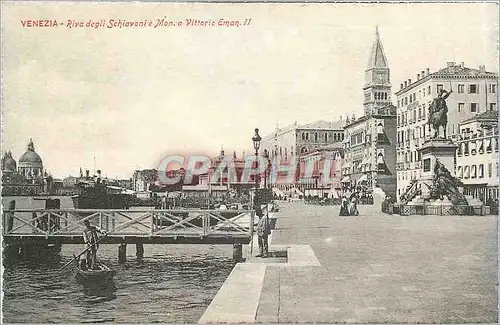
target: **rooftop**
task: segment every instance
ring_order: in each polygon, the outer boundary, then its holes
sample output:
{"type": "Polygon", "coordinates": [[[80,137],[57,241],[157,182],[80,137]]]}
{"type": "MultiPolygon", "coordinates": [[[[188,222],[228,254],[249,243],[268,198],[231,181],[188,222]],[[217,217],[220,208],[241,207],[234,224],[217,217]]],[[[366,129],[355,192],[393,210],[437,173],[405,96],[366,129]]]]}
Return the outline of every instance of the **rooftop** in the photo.
{"type": "Polygon", "coordinates": [[[484,112],[473,117],[463,120],[460,124],[468,123],[473,121],[482,122],[497,122],[498,120],[499,115],[498,110],[491,110],[484,112]]]}

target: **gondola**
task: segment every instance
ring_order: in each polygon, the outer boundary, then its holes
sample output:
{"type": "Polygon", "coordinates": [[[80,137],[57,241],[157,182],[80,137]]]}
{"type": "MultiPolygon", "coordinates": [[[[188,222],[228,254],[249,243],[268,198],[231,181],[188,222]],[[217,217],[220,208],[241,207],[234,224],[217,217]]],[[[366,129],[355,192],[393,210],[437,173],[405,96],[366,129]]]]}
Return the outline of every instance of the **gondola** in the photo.
{"type": "Polygon", "coordinates": [[[94,283],[111,282],[116,272],[108,266],[101,262],[97,262],[96,269],[89,269],[85,270],[81,268],[80,259],[78,259],[77,264],[77,270],[76,279],[81,282],[92,282],[94,283]]]}

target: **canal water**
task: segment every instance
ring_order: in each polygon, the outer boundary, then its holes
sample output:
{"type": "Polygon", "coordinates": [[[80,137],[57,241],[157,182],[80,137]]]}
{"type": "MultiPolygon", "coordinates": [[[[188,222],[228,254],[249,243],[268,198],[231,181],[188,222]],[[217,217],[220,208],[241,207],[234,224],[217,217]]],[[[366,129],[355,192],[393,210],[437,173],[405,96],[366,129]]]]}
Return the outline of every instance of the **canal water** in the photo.
{"type": "MultiPolygon", "coordinates": [[[[54,274],[59,268],[84,249],[84,245],[64,245],[59,255],[35,259],[24,259],[4,264],[3,285],[4,294],[3,307],[3,321],[7,323],[84,323],[88,322],[143,323],[196,323],[212,300],[234,266],[232,259],[232,247],[228,245],[144,245],[144,261],[138,265],[135,256],[135,245],[128,245],[127,250],[128,263],[120,266],[117,262],[118,249],[117,245],[100,245],[99,258],[117,271],[112,284],[105,286],[84,286],[75,280],[75,268],[70,266],[62,273],[54,274]]],[[[16,198],[16,209],[41,207],[42,202],[34,202],[28,198],[16,198]]],[[[66,208],[72,203],[63,199],[61,208],[66,208]]],[[[2,198],[4,203],[13,198],[2,198]]]]}

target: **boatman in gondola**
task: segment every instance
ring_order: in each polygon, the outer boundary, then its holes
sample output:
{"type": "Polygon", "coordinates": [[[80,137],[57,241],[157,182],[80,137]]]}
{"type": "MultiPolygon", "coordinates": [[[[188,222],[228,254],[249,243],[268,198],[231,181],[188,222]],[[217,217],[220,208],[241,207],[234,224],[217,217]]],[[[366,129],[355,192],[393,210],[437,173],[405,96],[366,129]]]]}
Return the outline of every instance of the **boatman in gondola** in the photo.
{"type": "Polygon", "coordinates": [[[96,268],[96,263],[97,251],[99,247],[98,242],[99,238],[99,234],[106,234],[102,230],[97,227],[90,224],[89,220],[84,220],[85,229],[83,235],[84,241],[86,245],[87,251],[87,266],[90,270],[96,268]]]}

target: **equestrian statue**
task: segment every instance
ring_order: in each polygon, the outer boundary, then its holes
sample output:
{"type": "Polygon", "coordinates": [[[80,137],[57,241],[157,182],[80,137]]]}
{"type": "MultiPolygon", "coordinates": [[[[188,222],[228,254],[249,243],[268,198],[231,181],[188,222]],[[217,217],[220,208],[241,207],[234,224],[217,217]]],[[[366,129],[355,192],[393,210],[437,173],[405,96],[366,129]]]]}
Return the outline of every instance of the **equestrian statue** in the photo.
{"type": "Polygon", "coordinates": [[[431,125],[434,130],[434,135],[431,137],[434,139],[441,138],[446,139],[446,135],[447,117],[448,110],[446,100],[453,91],[450,87],[450,91],[448,91],[441,89],[439,93],[437,98],[434,99],[432,103],[429,107],[429,113],[428,124],[431,125]],[[440,136],[440,127],[442,127],[444,133],[443,137],[440,136]]]}

